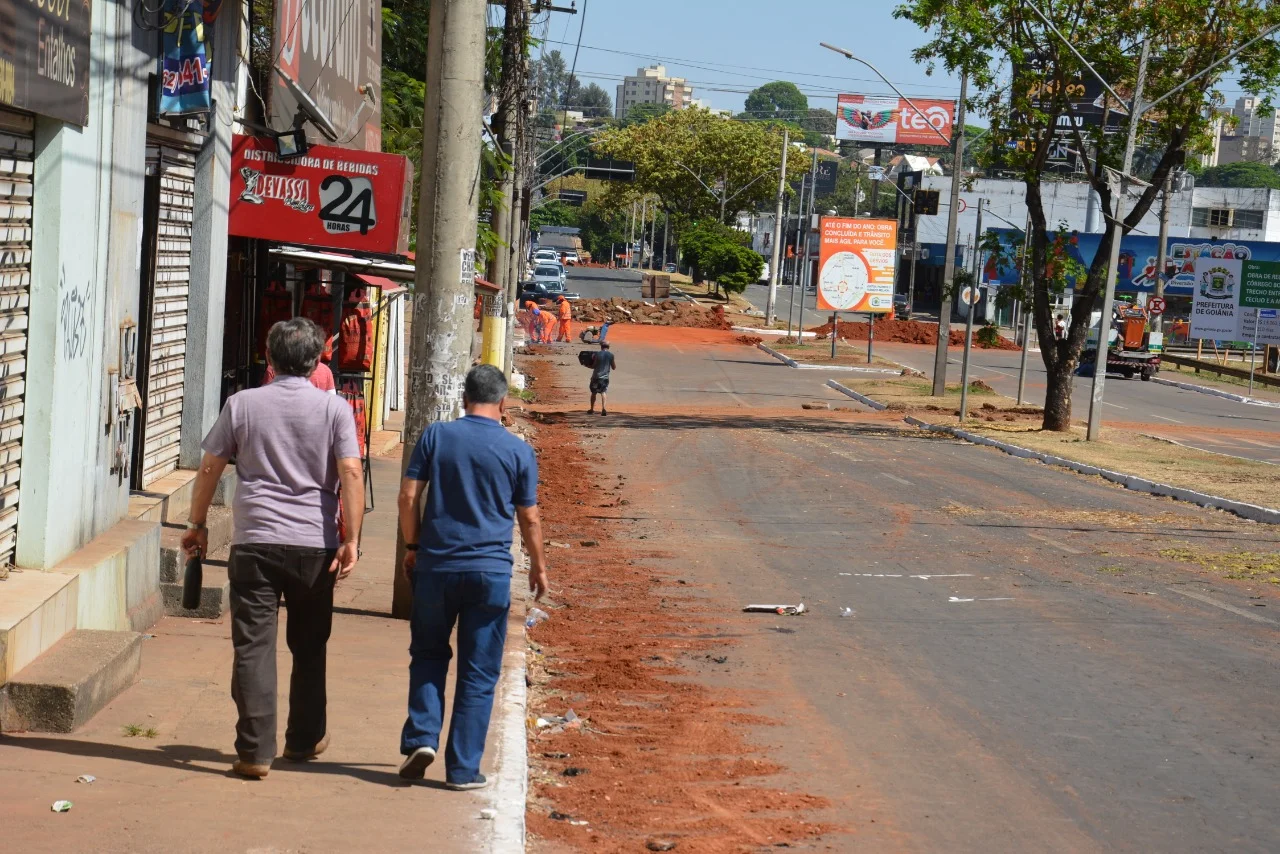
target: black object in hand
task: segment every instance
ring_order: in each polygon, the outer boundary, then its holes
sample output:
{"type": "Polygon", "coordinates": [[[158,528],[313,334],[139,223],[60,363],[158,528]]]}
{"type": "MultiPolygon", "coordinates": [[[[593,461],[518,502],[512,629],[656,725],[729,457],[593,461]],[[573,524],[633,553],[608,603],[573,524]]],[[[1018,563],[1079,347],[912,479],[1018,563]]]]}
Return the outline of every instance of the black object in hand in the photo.
{"type": "Polygon", "coordinates": [[[193,610],[200,606],[203,570],[201,553],[197,550],[191,555],[187,561],[184,574],[183,585],[182,607],[187,610],[193,610]]]}

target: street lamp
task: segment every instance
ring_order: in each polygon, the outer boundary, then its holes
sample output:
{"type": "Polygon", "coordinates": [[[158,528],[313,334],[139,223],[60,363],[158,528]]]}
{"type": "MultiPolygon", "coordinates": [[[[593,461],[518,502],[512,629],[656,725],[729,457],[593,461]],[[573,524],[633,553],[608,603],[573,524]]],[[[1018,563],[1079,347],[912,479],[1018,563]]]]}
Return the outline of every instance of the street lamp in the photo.
{"type": "Polygon", "coordinates": [[[720,221],[724,221],[727,203],[738,196],[764,177],[771,175],[772,171],[760,175],[753,179],[734,193],[726,197],[722,192],[718,193],[702,179],[693,169],[678,161],[674,161],[676,165],[684,169],[697,180],[699,184],[720,202],[720,221]]]}
{"type": "MultiPolygon", "coordinates": [[[[1123,234],[1123,209],[1129,183],[1135,180],[1131,174],[1138,124],[1144,114],[1214,69],[1233,59],[1246,49],[1280,29],[1278,24],[1269,27],[1260,34],[1152,101],[1144,101],[1142,97],[1150,51],[1150,40],[1143,40],[1133,98],[1128,104],[1129,118],[1123,163],[1119,173],[1108,168],[1108,183],[1113,184],[1116,201],[1114,215],[1111,219],[1112,238],[1106,281],[1103,286],[1103,300],[1099,325],[1099,335],[1088,421],[1087,441],[1099,440],[1106,371],[1106,354],[1109,344],[1110,322],[1119,265],[1120,245],[1123,234]]],[[[1030,2],[1029,7],[1117,101],[1122,105],[1126,102],[1035,4],[1030,2]]]]}
{"type": "MultiPolygon", "coordinates": [[[[951,288],[955,271],[955,257],[957,250],[958,213],[961,176],[963,172],[965,102],[967,95],[967,74],[962,74],[960,94],[955,115],[955,127],[952,140],[948,140],[932,123],[927,123],[943,142],[953,146],[953,169],[947,230],[947,251],[944,263],[944,293],[940,309],[934,369],[932,395],[936,397],[945,395],[950,318],[952,305],[951,288]]],[[[820,41],[821,46],[838,53],[869,68],[897,93],[913,109],[922,114],[918,107],[872,64],[856,56],[852,52],[820,41]]]]}

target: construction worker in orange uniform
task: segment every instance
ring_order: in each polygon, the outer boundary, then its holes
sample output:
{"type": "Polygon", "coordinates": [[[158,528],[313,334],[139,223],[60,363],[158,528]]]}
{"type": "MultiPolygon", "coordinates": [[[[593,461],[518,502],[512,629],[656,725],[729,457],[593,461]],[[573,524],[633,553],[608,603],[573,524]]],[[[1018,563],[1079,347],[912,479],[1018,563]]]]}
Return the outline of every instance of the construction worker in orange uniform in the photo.
{"type": "Polygon", "coordinates": [[[565,342],[567,343],[571,341],[571,330],[572,308],[568,300],[563,295],[558,297],[557,301],[558,307],[559,325],[557,342],[565,342]]]}

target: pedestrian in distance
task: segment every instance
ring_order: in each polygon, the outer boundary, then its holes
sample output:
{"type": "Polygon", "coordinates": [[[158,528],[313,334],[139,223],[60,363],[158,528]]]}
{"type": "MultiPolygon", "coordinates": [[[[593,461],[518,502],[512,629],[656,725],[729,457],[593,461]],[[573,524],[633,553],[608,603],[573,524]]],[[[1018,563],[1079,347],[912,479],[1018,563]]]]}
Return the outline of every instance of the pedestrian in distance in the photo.
{"type": "Polygon", "coordinates": [[[606,398],[610,380],[611,371],[617,367],[615,357],[607,340],[599,341],[600,351],[596,353],[592,365],[592,372],[589,384],[590,398],[589,414],[593,414],[597,395],[600,397],[601,408],[600,415],[607,416],[607,407],[606,398]]]}
{"type": "Polygon", "coordinates": [[[1056,339],[1063,340],[1066,338],[1067,330],[1067,324],[1062,313],[1058,313],[1056,317],[1054,325],[1054,336],[1056,339]]]}
{"type": "Polygon", "coordinates": [[[188,525],[181,544],[189,555],[208,552],[207,512],[225,465],[234,457],[238,482],[233,503],[235,529],[229,559],[231,631],[234,657],[231,691],[237,710],[234,772],[248,778],[266,778],[277,749],[277,616],[282,596],[288,608],[286,639],[292,656],[288,718],[283,756],[300,762],[320,755],[329,744],[326,711],[326,651],[331,629],[334,586],[351,572],[357,561],[365,498],[361,457],[351,408],[341,397],[319,390],[310,381],[324,347],[324,335],[312,320],[296,318],[274,324],[267,337],[268,359],[276,375],[273,383],[232,395],[202,444],[204,454],[195,482],[188,525]],[[339,509],[345,518],[345,535],[339,536],[339,509]]]}
{"type": "Polygon", "coordinates": [[[557,342],[562,342],[567,343],[571,342],[571,333],[572,307],[567,298],[562,295],[557,298],[557,304],[559,323],[557,342]]]}
{"type": "Polygon", "coordinates": [[[529,587],[536,600],[542,597],[548,585],[537,499],[538,463],[531,447],[502,426],[508,388],[504,374],[493,365],[479,365],[466,374],[463,399],[466,415],[456,421],[431,423],[420,435],[403,478],[398,501],[400,528],[407,548],[402,568],[412,588],[412,601],[408,713],[401,735],[401,778],[421,779],[436,757],[443,722],[445,685],[452,653],[449,637],[457,626],[457,670],[445,759],[447,788],[458,790],[482,788],[487,782],[480,769],[496,686],[501,669],[511,595],[513,525],[517,522],[530,560],[529,587]],[[425,506],[419,516],[419,500],[425,490],[425,506]]]}

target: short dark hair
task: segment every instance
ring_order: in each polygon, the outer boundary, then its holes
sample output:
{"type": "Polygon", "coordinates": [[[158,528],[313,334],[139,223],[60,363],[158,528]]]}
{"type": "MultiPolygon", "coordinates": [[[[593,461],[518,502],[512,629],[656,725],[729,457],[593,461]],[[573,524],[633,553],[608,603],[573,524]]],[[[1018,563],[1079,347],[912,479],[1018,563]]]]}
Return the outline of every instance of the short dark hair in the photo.
{"type": "Polygon", "coordinates": [[[481,364],[470,369],[465,376],[464,393],[467,402],[474,404],[495,404],[501,402],[508,394],[508,382],[502,371],[490,364],[481,364]]]}
{"type": "Polygon", "coordinates": [[[601,340],[599,343],[601,348],[606,350],[610,348],[610,346],[607,341],[601,340]]]}
{"type": "Polygon", "coordinates": [[[304,377],[309,377],[315,370],[325,346],[324,334],[318,325],[308,318],[296,317],[289,320],[277,322],[270,329],[267,338],[267,347],[271,362],[277,374],[304,377]]]}

